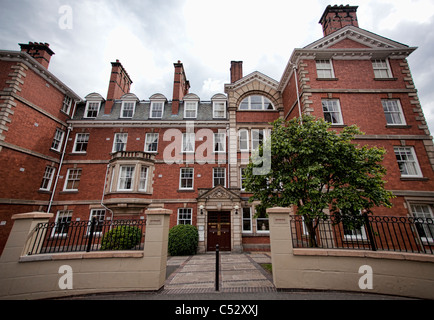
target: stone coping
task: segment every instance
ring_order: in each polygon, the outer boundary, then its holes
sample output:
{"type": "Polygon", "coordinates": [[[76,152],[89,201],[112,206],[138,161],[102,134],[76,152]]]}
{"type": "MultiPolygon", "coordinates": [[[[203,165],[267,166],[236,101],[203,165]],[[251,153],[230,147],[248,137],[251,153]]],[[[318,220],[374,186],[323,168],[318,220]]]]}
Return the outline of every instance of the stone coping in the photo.
{"type": "Polygon", "coordinates": [[[19,257],[19,262],[26,262],[47,261],[66,260],[89,259],[97,259],[120,258],[144,258],[144,251],[100,251],[98,252],[69,252],[63,253],[43,254],[27,255],[19,257]]]}
{"type": "Polygon", "coordinates": [[[428,254],[409,253],[403,252],[372,251],[366,250],[356,250],[334,249],[327,249],[305,248],[293,248],[293,255],[298,256],[322,256],[337,257],[341,256],[344,257],[351,257],[372,258],[383,259],[404,260],[424,262],[429,262],[434,263],[434,255],[428,254]]]}

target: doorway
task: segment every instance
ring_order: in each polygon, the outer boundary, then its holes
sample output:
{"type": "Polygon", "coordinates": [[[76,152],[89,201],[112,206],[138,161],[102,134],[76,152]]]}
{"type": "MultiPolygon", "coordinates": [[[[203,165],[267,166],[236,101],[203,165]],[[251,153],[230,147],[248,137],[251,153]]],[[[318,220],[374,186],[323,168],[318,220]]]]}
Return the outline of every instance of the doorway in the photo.
{"type": "Polygon", "coordinates": [[[215,251],[216,244],[219,244],[219,251],[231,251],[231,220],[230,211],[209,211],[208,213],[208,217],[207,246],[207,251],[215,251]]]}

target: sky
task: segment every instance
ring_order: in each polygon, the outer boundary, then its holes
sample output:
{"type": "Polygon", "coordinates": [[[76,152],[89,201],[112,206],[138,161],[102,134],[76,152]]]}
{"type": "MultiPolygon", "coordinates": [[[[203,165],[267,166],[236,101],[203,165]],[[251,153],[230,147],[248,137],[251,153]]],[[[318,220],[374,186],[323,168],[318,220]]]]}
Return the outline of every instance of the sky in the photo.
{"type": "Polygon", "coordinates": [[[355,0],[340,2],[325,0],[305,0],[301,1],[277,0],[109,0],[0,0],[0,50],[20,50],[18,43],[47,42],[55,53],[50,62],[49,70],[82,98],[95,91],[106,97],[112,61],[119,59],[133,81],[131,92],[136,94],[140,100],[146,100],[155,93],[162,93],[171,101],[174,65],[179,59],[183,64],[191,86],[190,92],[195,93],[203,100],[209,100],[215,93],[224,93],[224,84],[230,82],[230,60],[243,61],[244,76],[257,70],[279,81],[294,48],[301,48],[321,38],[323,30],[318,22],[327,5],[356,4],[359,27],[404,44],[418,48],[408,59],[411,71],[431,134],[434,133],[434,0],[355,0]]]}

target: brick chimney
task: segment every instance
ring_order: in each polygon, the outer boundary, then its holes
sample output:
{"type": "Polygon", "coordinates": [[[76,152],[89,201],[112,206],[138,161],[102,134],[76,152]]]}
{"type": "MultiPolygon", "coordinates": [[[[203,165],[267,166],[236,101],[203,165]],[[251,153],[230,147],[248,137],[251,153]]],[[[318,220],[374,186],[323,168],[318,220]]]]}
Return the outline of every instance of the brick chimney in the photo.
{"type": "Polygon", "coordinates": [[[113,106],[115,99],[120,99],[123,94],[129,93],[132,82],[128,74],[120,62],[117,59],[116,62],[111,62],[112,66],[112,70],[111,72],[106,101],[105,108],[105,114],[109,114],[113,106]]]}
{"type": "Polygon", "coordinates": [[[26,52],[41,64],[42,64],[47,70],[49,65],[51,57],[55,53],[49,48],[49,44],[40,42],[41,43],[31,42],[27,43],[29,44],[19,44],[21,48],[21,52],[26,52]]]}
{"type": "Polygon", "coordinates": [[[231,61],[230,76],[231,74],[231,83],[233,83],[237,81],[243,77],[243,68],[242,70],[243,61],[231,61]]]}
{"type": "Polygon", "coordinates": [[[188,94],[190,88],[190,84],[186,77],[185,71],[182,63],[178,59],[178,62],[174,64],[175,71],[174,72],[173,94],[172,101],[172,114],[178,114],[179,106],[180,102],[186,94],[188,94]]]}
{"type": "Polygon", "coordinates": [[[342,5],[339,6],[337,5],[332,6],[330,4],[325,10],[319,22],[322,25],[324,37],[346,26],[350,25],[358,27],[358,22],[356,13],[358,6],[342,5]]]}

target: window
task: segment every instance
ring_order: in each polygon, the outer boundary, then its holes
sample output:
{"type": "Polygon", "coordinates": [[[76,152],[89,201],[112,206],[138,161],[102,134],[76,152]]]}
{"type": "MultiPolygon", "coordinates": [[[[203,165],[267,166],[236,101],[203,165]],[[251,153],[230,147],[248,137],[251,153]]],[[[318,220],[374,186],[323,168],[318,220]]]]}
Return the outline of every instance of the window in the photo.
{"type": "Polygon", "coordinates": [[[150,118],[162,118],[163,112],[163,110],[164,102],[157,102],[153,101],[152,103],[151,101],[150,118]]]}
{"type": "Polygon", "coordinates": [[[144,166],[141,166],[140,175],[139,187],[139,191],[147,191],[147,181],[148,171],[148,167],[144,166]]]}
{"type": "Polygon", "coordinates": [[[182,152],[194,152],[195,150],[195,134],[193,133],[183,133],[182,138],[182,152]]]}
{"type": "Polygon", "coordinates": [[[69,114],[72,103],[72,99],[71,97],[65,96],[64,99],[61,109],[64,113],[69,114]]]}
{"type": "Polygon", "coordinates": [[[257,225],[257,229],[256,232],[259,233],[268,233],[269,231],[269,219],[267,218],[257,218],[256,221],[257,225]]]}
{"type": "Polygon", "coordinates": [[[432,243],[434,242],[434,222],[433,218],[434,218],[432,210],[430,206],[426,204],[415,204],[410,206],[414,217],[417,218],[415,222],[417,231],[423,243],[429,242],[432,243]]]}
{"type": "Polygon", "coordinates": [[[245,190],[244,179],[245,181],[244,171],[247,169],[245,168],[240,168],[240,182],[241,190],[245,191],[243,190],[245,190]]]}
{"type": "Polygon", "coordinates": [[[134,114],[135,108],[135,102],[124,101],[122,102],[121,113],[121,118],[132,118],[134,114]]]}
{"type": "Polygon", "coordinates": [[[185,102],[184,107],[184,118],[196,118],[197,116],[197,102],[185,102]]]}
{"type": "Polygon", "coordinates": [[[145,143],[145,152],[157,152],[158,146],[158,133],[148,133],[146,134],[145,143]]]}
{"type": "Polygon", "coordinates": [[[62,144],[64,135],[64,131],[60,130],[62,129],[57,128],[53,139],[51,149],[56,151],[60,151],[62,144]]]}
{"type": "Polygon", "coordinates": [[[120,170],[118,186],[118,190],[123,191],[129,191],[133,189],[133,182],[134,178],[135,166],[120,166],[120,170]]]}
{"type": "Polygon", "coordinates": [[[217,167],[218,168],[213,168],[213,187],[220,185],[224,187],[225,187],[225,175],[226,171],[225,168],[217,167]]]}
{"type": "Polygon", "coordinates": [[[83,169],[77,169],[73,168],[75,169],[68,169],[67,174],[67,178],[65,182],[64,189],[64,191],[78,191],[82,170],[83,169]]]}
{"type": "Polygon", "coordinates": [[[399,102],[399,100],[382,100],[382,103],[386,119],[387,124],[390,125],[406,125],[405,120],[401,106],[399,102]]]}
{"type": "Polygon", "coordinates": [[[128,133],[116,133],[114,137],[113,149],[112,152],[114,152],[125,151],[126,149],[127,140],[128,136],[128,133]]]}
{"type": "Polygon", "coordinates": [[[269,99],[263,96],[257,95],[251,95],[242,100],[242,101],[239,107],[240,110],[274,110],[274,106],[273,105],[269,99]]]}
{"type": "Polygon", "coordinates": [[[252,150],[258,150],[260,145],[263,143],[264,139],[264,129],[253,129],[251,130],[252,140],[252,150]]]}
{"type": "Polygon", "coordinates": [[[224,133],[214,133],[214,152],[225,152],[226,144],[226,134],[224,133]]]}
{"type": "Polygon", "coordinates": [[[50,166],[46,166],[44,174],[40,188],[40,190],[50,191],[54,175],[55,171],[55,168],[50,166]]]}
{"type": "Polygon", "coordinates": [[[343,121],[340,107],[339,100],[335,99],[331,100],[322,100],[322,104],[324,115],[324,117],[325,121],[335,125],[342,125],[343,121]]]}
{"type": "Polygon", "coordinates": [[[85,118],[95,118],[97,117],[100,105],[100,102],[90,102],[88,101],[86,105],[85,112],[85,118]]]}
{"type": "Polygon", "coordinates": [[[393,76],[392,75],[389,64],[387,60],[372,60],[372,62],[374,73],[375,78],[390,78],[393,76]]]}
{"type": "Polygon", "coordinates": [[[247,129],[242,129],[240,130],[239,131],[239,147],[240,151],[249,151],[249,134],[247,129]]]}
{"type": "Polygon", "coordinates": [[[77,133],[73,150],[74,153],[86,153],[88,145],[89,135],[88,133],[77,133]]]}
{"type": "Polygon", "coordinates": [[[226,118],[226,106],[225,102],[213,102],[213,118],[226,118]]]}
{"type": "MultiPolygon", "coordinates": [[[[88,220],[92,221],[94,217],[96,220],[96,224],[94,228],[94,234],[101,234],[104,224],[104,222],[106,211],[105,209],[92,209],[90,215],[90,219],[88,220]]],[[[91,233],[90,232],[90,224],[87,231],[87,234],[91,233]]]]}
{"type": "Polygon", "coordinates": [[[252,232],[252,219],[251,208],[249,207],[247,208],[242,208],[243,215],[242,218],[242,232],[252,232]]]}
{"type": "Polygon", "coordinates": [[[343,223],[343,229],[344,239],[347,240],[356,240],[354,241],[366,240],[367,238],[364,226],[364,224],[360,225],[360,223],[356,217],[353,218],[347,218],[351,220],[343,220],[342,225],[343,223]],[[354,222],[350,224],[351,221],[352,219],[353,221],[354,222]]]}
{"type": "Polygon", "coordinates": [[[420,177],[422,176],[420,168],[416,157],[415,152],[413,147],[394,147],[395,154],[402,177],[420,177]]]}
{"type": "Polygon", "coordinates": [[[66,237],[68,232],[69,226],[71,222],[72,218],[72,211],[68,210],[61,210],[63,211],[58,211],[57,214],[55,222],[55,228],[53,228],[53,231],[51,235],[53,237],[66,237]]]}
{"type": "Polygon", "coordinates": [[[317,76],[319,78],[334,78],[333,68],[332,65],[331,60],[316,60],[317,76]]]}
{"type": "Polygon", "coordinates": [[[194,169],[192,168],[181,168],[180,171],[180,189],[193,189],[193,185],[194,169]]]}
{"type": "Polygon", "coordinates": [[[186,224],[191,225],[192,223],[192,209],[190,208],[179,208],[178,211],[178,224],[186,224]]]}

